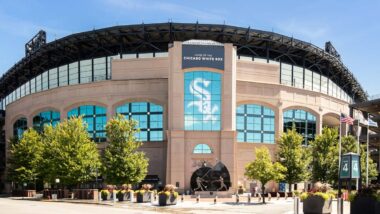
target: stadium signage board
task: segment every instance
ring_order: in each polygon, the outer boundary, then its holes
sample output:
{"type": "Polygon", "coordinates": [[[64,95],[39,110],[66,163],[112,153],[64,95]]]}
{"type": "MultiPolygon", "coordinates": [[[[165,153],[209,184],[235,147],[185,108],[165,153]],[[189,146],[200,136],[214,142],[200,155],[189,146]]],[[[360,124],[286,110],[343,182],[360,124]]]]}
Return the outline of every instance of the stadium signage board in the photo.
{"type": "Polygon", "coordinates": [[[182,69],[192,68],[197,67],[204,67],[213,68],[217,69],[224,70],[224,46],[204,45],[182,44],[182,69]]]}

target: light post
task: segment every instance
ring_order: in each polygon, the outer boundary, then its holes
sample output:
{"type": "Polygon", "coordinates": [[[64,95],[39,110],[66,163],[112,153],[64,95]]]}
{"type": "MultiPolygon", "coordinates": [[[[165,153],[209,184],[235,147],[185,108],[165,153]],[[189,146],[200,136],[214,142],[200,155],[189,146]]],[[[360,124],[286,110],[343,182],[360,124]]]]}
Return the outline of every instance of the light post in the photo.
{"type": "Polygon", "coordinates": [[[60,179],[58,178],[56,178],[55,181],[57,189],[58,189],[58,186],[60,182],[60,179]]]}

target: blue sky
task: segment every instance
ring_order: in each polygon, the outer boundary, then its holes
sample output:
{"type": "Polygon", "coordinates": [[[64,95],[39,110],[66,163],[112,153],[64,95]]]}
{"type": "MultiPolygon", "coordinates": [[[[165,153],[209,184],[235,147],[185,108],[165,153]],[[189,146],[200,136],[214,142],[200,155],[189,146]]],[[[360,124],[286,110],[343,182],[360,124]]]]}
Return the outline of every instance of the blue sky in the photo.
{"type": "Polygon", "coordinates": [[[331,41],[341,55],[344,63],[355,75],[366,91],[371,95],[380,94],[380,86],[379,82],[380,72],[379,66],[380,34],[380,1],[376,0],[351,0],[347,1],[327,0],[302,1],[298,0],[274,1],[239,0],[229,1],[211,1],[199,0],[185,1],[121,0],[94,0],[90,1],[82,0],[0,0],[0,75],[6,71],[24,56],[24,44],[42,28],[47,32],[49,42],[73,33],[117,25],[144,23],[168,22],[170,19],[174,22],[192,22],[226,24],[272,31],[312,43],[323,48],[326,41],[331,41]]]}

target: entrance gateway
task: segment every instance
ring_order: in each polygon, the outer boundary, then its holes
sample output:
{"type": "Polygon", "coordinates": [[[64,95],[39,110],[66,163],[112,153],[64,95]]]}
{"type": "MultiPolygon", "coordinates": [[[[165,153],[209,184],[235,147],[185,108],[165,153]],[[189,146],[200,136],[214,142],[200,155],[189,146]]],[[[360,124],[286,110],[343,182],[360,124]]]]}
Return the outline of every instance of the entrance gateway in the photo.
{"type": "Polygon", "coordinates": [[[200,168],[195,171],[191,177],[191,189],[194,191],[228,191],[228,190],[231,186],[230,176],[227,168],[223,163],[219,162],[217,163],[213,166],[206,166],[206,165],[205,161],[200,168]]]}

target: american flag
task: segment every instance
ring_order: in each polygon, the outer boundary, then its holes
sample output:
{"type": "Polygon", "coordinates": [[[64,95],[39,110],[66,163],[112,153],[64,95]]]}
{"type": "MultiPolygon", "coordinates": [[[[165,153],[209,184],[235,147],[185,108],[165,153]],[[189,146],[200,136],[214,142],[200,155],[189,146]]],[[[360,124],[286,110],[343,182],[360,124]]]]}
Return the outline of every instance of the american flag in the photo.
{"type": "Polygon", "coordinates": [[[340,122],[342,123],[346,123],[350,125],[353,125],[354,119],[349,116],[346,116],[346,115],[342,113],[340,118],[340,122]]]}

